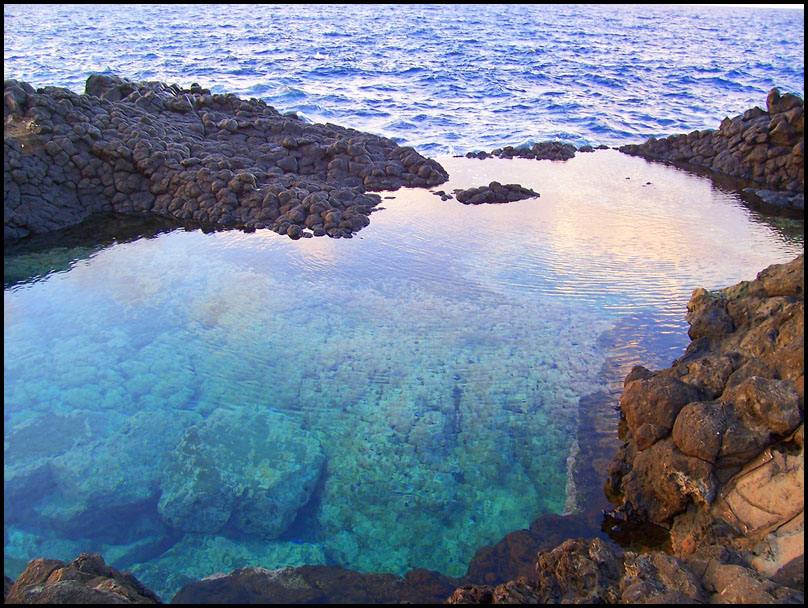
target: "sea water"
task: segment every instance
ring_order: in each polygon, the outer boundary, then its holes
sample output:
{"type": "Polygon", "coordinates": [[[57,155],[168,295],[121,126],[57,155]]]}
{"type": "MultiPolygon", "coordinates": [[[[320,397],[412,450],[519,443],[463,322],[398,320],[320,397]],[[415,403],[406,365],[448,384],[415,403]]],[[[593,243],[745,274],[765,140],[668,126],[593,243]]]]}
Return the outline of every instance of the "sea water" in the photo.
{"type": "Polygon", "coordinates": [[[558,138],[577,145],[638,143],[649,137],[716,127],[724,116],[738,114],[755,105],[762,105],[771,86],[804,95],[804,10],[677,5],[660,6],[578,5],[415,5],[381,6],[180,5],[102,6],[4,5],[4,77],[28,80],[35,86],[57,85],[82,93],[89,73],[110,72],[131,78],[170,81],[187,86],[196,81],[214,92],[261,98],[282,111],[293,111],[314,122],[331,122],[391,137],[429,154],[458,153],[558,138]]]}

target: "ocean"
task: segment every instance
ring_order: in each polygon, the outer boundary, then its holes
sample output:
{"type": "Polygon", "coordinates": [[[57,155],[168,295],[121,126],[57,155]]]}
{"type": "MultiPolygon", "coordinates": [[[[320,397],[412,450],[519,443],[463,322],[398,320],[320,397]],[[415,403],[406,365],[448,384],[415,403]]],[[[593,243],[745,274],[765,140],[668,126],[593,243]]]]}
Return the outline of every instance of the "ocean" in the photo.
{"type": "Polygon", "coordinates": [[[295,112],[314,122],[330,122],[387,136],[430,155],[453,154],[557,138],[577,145],[638,143],[646,138],[717,126],[722,118],[763,103],[771,86],[804,95],[804,11],[688,6],[493,5],[306,6],[248,5],[148,5],[142,6],[4,5],[5,78],[23,79],[38,87],[55,84],[82,93],[87,75],[96,72],[189,85],[194,81],[213,91],[263,99],[280,110],[295,112]]]}

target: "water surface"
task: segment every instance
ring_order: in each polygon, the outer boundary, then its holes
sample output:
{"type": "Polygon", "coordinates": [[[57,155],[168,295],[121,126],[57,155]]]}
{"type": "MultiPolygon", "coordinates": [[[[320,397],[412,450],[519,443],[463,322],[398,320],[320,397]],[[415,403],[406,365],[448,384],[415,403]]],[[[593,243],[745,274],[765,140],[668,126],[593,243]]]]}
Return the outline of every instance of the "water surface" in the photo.
{"type": "MultiPolygon", "coordinates": [[[[14,577],[32,557],[72,558],[78,551],[99,550],[114,566],[129,569],[167,600],[187,580],[247,565],[270,567],[328,562],[359,570],[403,573],[416,566],[462,576],[477,549],[529,524],[542,513],[582,509],[571,492],[569,455],[575,453],[580,399],[604,389],[603,369],[611,365],[621,374],[631,365],[666,366],[687,346],[685,305],[694,287],[717,288],[750,278],[769,264],[790,260],[802,250],[802,236],[790,236],[702,177],[605,150],[557,164],[549,161],[440,159],[452,177],[444,190],[490,182],[518,182],[541,193],[541,197],[504,205],[465,206],[417,189],[389,193],[367,227],[351,239],[312,238],[293,241],[270,232],[151,231],[148,238],[86,246],[67,239],[42,251],[6,250],[4,304],[5,573],[14,577]],[[170,466],[189,427],[266,411],[322,448],[326,465],[313,493],[284,534],[270,539],[243,534],[231,526],[189,533],[170,527],[157,512],[170,466]]],[[[236,442],[250,430],[235,424],[220,431],[222,442],[236,442]]],[[[614,427],[614,413],[610,406],[602,414],[605,428],[614,427]]],[[[207,468],[226,465],[212,457],[207,468]]]]}
{"type": "Polygon", "coordinates": [[[195,81],[215,91],[261,98],[283,111],[295,111],[316,122],[331,122],[392,137],[429,153],[458,153],[557,138],[576,143],[617,145],[718,125],[722,118],[765,103],[766,93],[773,86],[804,95],[804,11],[671,5],[495,5],[306,6],[254,5],[144,5],[138,6],[4,5],[4,77],[28,80],[36,86],[59,85],[82,93],[88,74],[109,71],[136,79],[156,79],[188,85],[195,81]]]}

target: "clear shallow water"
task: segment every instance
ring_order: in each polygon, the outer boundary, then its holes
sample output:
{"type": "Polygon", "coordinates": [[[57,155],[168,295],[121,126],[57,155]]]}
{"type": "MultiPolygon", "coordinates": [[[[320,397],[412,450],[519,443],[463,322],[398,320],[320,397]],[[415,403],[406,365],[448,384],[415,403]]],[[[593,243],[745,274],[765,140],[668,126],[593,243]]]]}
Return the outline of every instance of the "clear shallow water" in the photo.
{"type": "MultiPolygon", "coordinates": [[[[167,600],[187,580],[248,565],[271,567],[327,562],[365,571],[403,572],[419,566],[461,576],[476,550],[546,513],[570,509],[568,460],[576,438],[579,399],[603,388],[603,367],[665,366],[686,346],[685,304],[695,286],[718,287],[753,277],[763,266],[792,259],[802,248],[802,237],[788,237],[705,179],[606,150],[566,162],[440,159],[452,177],[445,190],[491,181],[517,182],[541,192],[541,198],[503,205],[464,206],[421,190],[400,190],[371,216],[371,225],[349,241],[320,238],[292,241],[267,231],[214,233],[175,231],[102,248],[79,247],[5,256],[5,275],[17,277],[4,291],[4,548],[6,573],[14,577],[32,556],[71,558],[79,551],[96,550],[117,567],[129,569],[167,600]],[[309,501],[281,537],[265,539],[229,528],[185,534],[164,524],[157,510],[172,462],[184,453],[177,445],[190,426],[263,411],[300,429],[300,441],[320,443],[326,466],[309,501]]],[[[246,441],[252,427],[237,424],[219,429],[221,443],[246,441]]],[[[612,410],[603,413],[606,426],[614,422],[612,410]]]]}
{"type": "Polygon", "coordinates": [[[4,77],[28,80],[37,86],[60,85],[82,93],[89,73],[110,71],[138,79],[160,79],[187,85],[195,81],[213,90],[264,99],[282,111],[297,111],[313,121],[335,123],[389,136],[430,153],[461,153],[558,137],[576,143],[617,145],[699,128],[715,128],[722,118],[761,104],[772,85],[804,95],[804,11],[685,6],[494,6],[325,6],[225,5],[69,6],[4,5],[4,77]]]}

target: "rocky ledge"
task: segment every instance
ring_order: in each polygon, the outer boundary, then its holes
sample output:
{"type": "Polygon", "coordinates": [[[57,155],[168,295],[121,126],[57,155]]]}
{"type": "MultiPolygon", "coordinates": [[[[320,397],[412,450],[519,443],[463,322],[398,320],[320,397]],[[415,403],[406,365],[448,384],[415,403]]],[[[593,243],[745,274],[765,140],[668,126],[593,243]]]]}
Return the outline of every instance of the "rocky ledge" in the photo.
{"type": "Polygon", "coordinates": [[[771,89],[766,101],[766,111],[755,107],[733,118],[724,118],[718,130],[704,130],[657,139],[652,138],[640,145],[626,145],[619,148],[621,152],[656,160],[694,165],[722,174],[749,181],[756,184],[746,190],[768,205],[799,210],[804,209],[804,100],[793,94],[782,94],[776,89],[771,89]]]}
{"type": "Polygon", "coordinates": [[[472,188],[464,190],[456,190],[455,195],[459,203],[476,205],[486,203],[489,204],[495,204],[506,203],[531,198],[536,198],[540,196],[537,192],[517,184],[507,184],[503,185],[498,182],[494,181],[487,186],[472,188]]]}
{"type": "Polygon", "coordinates": [[[29,84],[12,80],[4,82],[4,238],[19,238],[74,225],[95,214],[109,212],[128,214],[151,213],[204,227],[253,229],[266,227],[293,238],[316,235],[347,237],[369,224],[369,213],[381,200],[367,191],[393,190],[403,186],[432,187],[449,179],[441,165],[392,140],[329,124],[308,124],[293,116],[283,115],[260,100],[215,94],[194,84],[188,89],[157,82],[134,82],[113,76],[93,75],[88,79],[84,96],[56,86],[36,90],[29,84]]]}
{"type": "Polygon", "coordinates": [[[606,492],[619,503],[607,520],[613,526],[649,522],[668,530],[670,551],[625,551],[600,539],[574,539],[539,554],[532,574],[495,586],[480,585],[457,588],[449,603],[800,603],[803,599],[804,573],[804,259],[802,255],[790,263],[768,267],[754,280],[714,292],[696,289],[688,306],[691,343],[685,354],[669,368],[655,373],[638,366],[627,376],[620,407],[623,417],[621,435],[625,441],[612,466],[606,492]]]}

